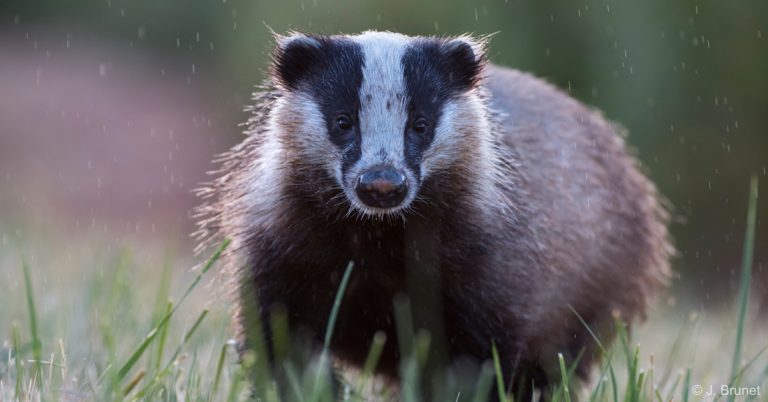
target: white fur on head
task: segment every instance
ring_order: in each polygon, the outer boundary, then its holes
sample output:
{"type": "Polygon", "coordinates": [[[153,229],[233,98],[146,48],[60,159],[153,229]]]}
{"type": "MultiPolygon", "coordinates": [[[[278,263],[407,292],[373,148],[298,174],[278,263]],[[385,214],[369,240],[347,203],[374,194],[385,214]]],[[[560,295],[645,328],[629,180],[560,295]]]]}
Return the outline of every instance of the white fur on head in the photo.
{"type": "Polygon", "coordinates": [[[361,162],[369,167],[376,164],[391,164],[399,168],[404,150],[403,133],[408,117],[406,91],[402,64],[399,62],[408,44],[408,38],[398,34],[375,32],[367,32],[355,37],[355,41],[362,45],[365,61],[362,86],[359,91],[360,106],[359,115],[362,146],[362,155],[361,162]]]}
{"type": "MultiPolygon", "coordinates": [[[[276,101],[270,124],[274,130],[282,130],[282,135],[307,164],[324,167],[344,191],[347,199],[353,207],[351,211],[373,216],[398,214],[409,207],[418,194],[419,181],[440,170],[451,169],[452,165],[469,156],[463,153],[470,148],[475,157],[492,158],[491,146],[483,143],[490,131],[486,108],[479,89],[474,87],[448,101],[443,105],[432,142],[422,156],[419,178],[408,166],[405,160],[404,132],[409,121],[409,101],[402,58],[416,39],[395,33],[368,31],[358,35],[342,37],[358,44],[363,55],[362,80],[358,93],[359,106],[358,115],[360,142],[360,158],[348,168],[346,172],[342,172],[342,156],[345,152],[332,143],[329,137],[327,120],[334,116],[324,116],[316,99],[282,74],[273,72],[278,84],[285,89],[283,97],[276,101]],[[365,206],[357,197],[354,190],[357,178],[366,171],[377,166],[390,166],[405,174],[408,182],[408,194],[400,207],[381,209],[365,206]]],[[[292,32],[284,36],[276,35],[277,48],[274,61],[288,71],[287,75],[310,67],[317,61],[316,57],[322,57],[323,40],[333,41],[335,37],[318,37],[292,32]]],[[[468,52],[460,47],[469,46],[480,70],[485,56],[486,38],[477,39],[469,36],[460,36],[444,40],[442,45],[448,57],[456,55],[458,64],[466,59],[468,52]]],[[[483,78],[478,73],[472,86],[483,78]]]]}
{"type": "Polygon", "coordinates": [[[390,166],[404,173],[409,184],[408,194],[402,204],[406,208],[416,196],[416,177],[409,170],[404,162],[404,145],[403,134],[408,121],[407,96],[401,59],[410,42],[409,38],[403,35],[389,32],[368,31],[351,38],[362,47],[365,63],[363,69],[363,81],[359,91],[360,108],[359,113],[361,140],[361,159],[346,173],[346,182],[343,187],[348,198],[356,209],[369,215],[378,216],[398,213],[401,208],[379,209],[367,206],[360,202],[353,190],[358,176],[367,170],[376,166],[390,166]]]}

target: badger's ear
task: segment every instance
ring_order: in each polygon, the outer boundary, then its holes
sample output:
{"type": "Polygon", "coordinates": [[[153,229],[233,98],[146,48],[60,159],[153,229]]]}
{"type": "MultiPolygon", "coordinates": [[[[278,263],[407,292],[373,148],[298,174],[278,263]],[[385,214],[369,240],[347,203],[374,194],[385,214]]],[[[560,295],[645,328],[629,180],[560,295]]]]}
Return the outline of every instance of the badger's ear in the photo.
{"type": "Polygon", "coordinates": [[[324,42],[323,38],[298,33],[294,33],[287,36],[276,36],[277,45],[273,58],[273,65],[272,72],[278,84],[289,90],[296,89],[302,80],[323,62],[325,54],[324,49],[324,42]]]}
{"type": "Polygon", "coordinates": [[[449,78],[454,86],[460,90],[468,90],[473,88],[478,85],[482,78],[485,59],[486,39],[475,39],[468,36],[460,36],[447,41],[442,45],[441,50],[444,68],[449,72],[449,78]]]}

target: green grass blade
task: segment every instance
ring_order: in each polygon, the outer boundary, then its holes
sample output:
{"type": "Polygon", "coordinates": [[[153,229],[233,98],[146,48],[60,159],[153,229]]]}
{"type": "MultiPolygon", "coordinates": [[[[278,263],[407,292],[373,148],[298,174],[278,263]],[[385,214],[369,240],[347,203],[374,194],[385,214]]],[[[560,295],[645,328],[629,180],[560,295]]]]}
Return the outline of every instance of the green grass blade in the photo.
{"type": "Polygon", "coordinates": [[[632,355],[632,350],[629,344],[629,335],[627,331],[627,324],[619,318],[614,319],[614,325],[617,330],[617,335],[619,339],[621,346],[628,363],[631,363],[632,355]]]}
{"type": "Polygon", "coordinates": [[[613,400],[615,402],[619,402],[618,389],[617,379],[614,370],[610,370],[610,376],[612,388],[612,392],[613,400]]]}
{"type": "Polygon", "coordinates": [[[294,367],[290,362],[285,362],[284,369],[285,373],[293,394],[297,402],[304,402],[304,398],[301,387],[301,383],[294,367]]]}
{"type": "Polygon", "coordinates": [[[26,298],[29,316],[29,322],[32,339],[32,352],[34,361],[35,373],[35,377],[40,378],[37,382],[38,387],[42,390],[43,386],[42,353],[42,343],[39,335],[37,314],[36,310],[32,285],[29,273],[29,268],[26,262],[22,261],[23,272],[26,294],[26,298]]]}
{"type": "Polygon", "coordinates": [[[411,313],[410,302],[407,296],[406,296],[400,294],[395,296],[393,301],[398,343],[401,356],[410,356],[413,349],[414,327],[411,313]]]}
{"type": "Polygon", "coordinates": [[[14,359],[16,373],[14,395],[14,399],[18,401],[22,400],[23,380],[23,371],[20,353],[21,343],[21,339],[20,330],[16,322],[13,322],[12,336],[14,359]]]}
{"type": "Polygon", "coordinates": [[[646,378],[646,373],[641,371],[638,375],[636,384],[632,390],[633,402],[640,402],[643,396],[644,392],[644,386],[646,378]]]}
{"type": "MultiPolygon", "coordinates": [[[[157,344],[155,360],[155,371],[159,371],[161,366],[168,334],[169,325],[165,325],[161,331],[159,337],[157,344]]],[[[163,316],[169,313],[173,310],[173,303],[169,301],[166,306],[163,316]]]]}
{"type": "MultiPolygon", "coordinates": [[[[677,333],[676,337],[667,355],[667,361],[676,361],[679,353],[683,349],[682,344],[684,340],[690,340],[690,335],[689,337],[691,321],[685,319],[677,333]]],[[[672,371],[675,365],[669,363],[662,374],[659,386],[662,389],[666,387],[668,381],[673,378],[672,371]]],[[[680,375],[675,377],[679,379],[680,375]]]]}
{"type": "Polygon", "coordinates": [[[191,394],[190,392],[194,389],[196,382],[196,374],[197,370],[195,369],[197,366],[197,350],[194,350],[192,354],[192,361],[190,362],[186,380],[186,384],[185,388],[186,394],[184,400],[187,401],[191,400],[190,396],[191,394]]]}
{"type": "Polygon", "coordinates": [[[381,356],[387,338],[385,333],[380,331],[376,333],[373,340],[364,364],[360,380],[357,389],[357,393],[361,395],[368,385],[369,382],[373,375],[375,369],[381,356]]]}
{"type": "Polygon", "coordinates": [[[628,360],[628,367],[627,400],[630,402],[639,402],[639,391],[641,386],[640,381],[642,378],[642,373],[638,376],[639,358],[639,346],[636,346],[632,355],[628,360]]]}
{"type": "Polygon", "coordinates": [[[160,382],[163,377],[167,375],[170,371],[173,364],[181,353],[183,347],[194,334],[204,319],[209,314],[207,309],[201,313],[182,339],[182,342],[177,347],[175,351],[163,368],[156,373],[152,381],[143,389],[137,393],[137,397],[143,397],[149,391],[150,387],[160,382]]]}
{"type": "MultiPolygon", "coordinates": [[[[578,355],[574,358],[570,365],[566,367],[564,357],[563,358],[563,368],[565,369],[564,373],[568,380],[562,382],[562,385],[566,386],[570,387],[570,379],[574,377],[575,372],[578,367],[579,363],[585,352],[587,348],[582,348],[578,355]]],[[[555,396],[557,398],[565,398],[563,386],[561,386],[556,389],[555,396]]],[[[562,354],[558,353],[558,363],[559,365],[560,355],[562,354]]],[[[570,394],[567,398],[570,399],[570,394]]],[[[561,377],[563,375],[561,372],[561,377]]],[[[568,391],[570,392],[570,388],[568,391]]]]}
{"type": "Polygon", "coordinates": [[[482,367],[480,375],[478,379],[474,394],[473,402],[483,402],[487,401],[492,388],[493,382],[495,375],[495,370],[493,364],[486,363],[482,367]]]}
{"type": "Polygon", "coordinates": [[[374,370],[377,365],[381,355],[387,339],[386,333],[379,331],[375,335],[370,349],[363,367],[363,374],[369,376],[373,374],[374,370]]]}
{"type": "Polygon", "coordinates": [[[288,315],[287,309],[283,305],[278,305],[271,310],[269,320],[270,320],[272,348],[275,362],[283,362],[289,356],[290,350],[290,333],[288,315]]]}
{"type": "Polygon", "coordinates": [[[601,342],[598,337],[591,328],[577,311],[569,304],[568,307],[588,332],[597,345],[603,354],[606,354],[607,352],[605,348],[601,342]]]}
{"type": "Polygon", "coordinates": [[[226,357],[228,347],[228,343],[224,343],[221,348],[217,362],[215,375],[208,401],[214,400],[220,385],[226,357]]]}
{"type": "Polygon", "coordinates": [[[234,372],[233,376],[233,380],[231,381],[229,391],[226,400],[229,402],[234,402],[240,400],[240,398],[245,377],[245,373],[248,368],[241,365],[239,369],[234,372]]]}
{"type": "Polygon", "coordinates": [[[419,365],[419,369],[422,370],[424,369],[426,364],[429,351],[432,341],[431,335],[428,331],[424,330],[419,330],[416,334],[414,345],[414,351],[413,355],[419,365]]]}
{"type": "Polygon", "coordinates": [[[332,337],[340,306],[354,266],[353,262],[350,262],[347,267],[343,276],[336,295],[327,326],[324,339],[324,350],[328,350],[332,337]]]}
{"type": "Polygon", "coordinates": [[[505,401],[506,399],[504,381],[498,351],[494,341],[492,341],[492,353],[495,375],[496,373],[497,392],[500,401],[505,401]]]}
{"type": "Polygon", "coordinates": [[[571,402],[571,399],[569,385],[569,378],[568,371],[566,368],[564,357],[561,353],[558,353],[558,358],[561,375],[562,388],[565,402],[571,402]]]}
{"type": "MultiPolygon", "coordinates": [[[[751,278],[753,258],[756,221],[758,192],[758,177],[753,175],[751,179],[745,237],[743,248],[741,280],[740,284],[738,304],[738,318],[737,333],[732,363],[731,376],[732,380],[730,386],[736,386],[740,381],[739,372],[743,342],[745,324],[750,291],[751,278]]],[[[733,402],[736,395],[729,395],[728,402],[733,402]]]]}
{"type": "Polygon", "coordinates": [[[144,340],[118,371],[117,376],[117,381],[122,381],[135,364],[140,358],[157,335],[169,321],[171,314],[167,314],[156,327],[151,330],[144,340]]]}
{"type": "MultiPolygon", "coordinates": [[[[171,308],[169,300],[171,277],[171,267],[172,265],[168,256],[166,255],[162,270],[158,288],[155,300],[152,321],[154,323],[158,322],[171,308]]],[[[155,361],[154,367],[155,371],[159,370],[163,359],[164,348],[167,335],[167,326],[166,329],[161,335],[157,347],[154,359],[155,361]]]]}
{"type": "Polygon", "coordinates": [[[191,337],[192,337],[203,321],[209,312],[206,308],[198,317],[191,327],[186,333],[181,343],[174,354],[174,358],[170,360],[173,361],[179,355],[181,351],[181,347],[188,342],[191,337]]]}
{"type": "Polygon", "coordinates": [[[170,319],[178,308],[202,279],[203,277],[220,257],[224,250],[229,245],[229,240],[225,240],[213,255],[207,261],[195,279],[182,296],[179,301],[162,319],[149,333],[127,361],[122,365],[117,374],[117,380],[121,382],[144,353],[163,327],[168,324],[170,319]]]}
{"type": "Polygon", "coordinates": [[[683,376],[683,372],[678,372],[678,373],[675,377],[674,381],[670,386],[666,396],[665,401],[669,401],[674,399],[674,395],[681,381],[683,376]]]}
{"type": "Polygon", "coordinates": [[[745,371],[747,371],[759,358],[767,349],[768,351],[768,345],[766,345],[751,359],[741,366],[740,367],[738,372],[735,376],[730,379],[730,383],[733,384],[735,383],[737,379],[741,378],[745,371]]]}
{"type": "Polygon", "coordinates": [[[180,300],[179,304],[187,297],[198,284],[202,279],[203,277],[221,257],[224,251],[230,243],[230,239],[225,239],[214,253],[206,262],[201,270],[196,277],[193,282],[187,289],[180,300]]]}
{"type": "Polygon", "coordinates": [[[599,386],[594,389],[589,398],[588,401],[594,401],[598,400],[598,395],[605,389],[604,385],[607,375],[613,370],[612,366],[613,352],[611,351],[608,355],[606,362],[601,371],[600,377],[598,381],[599,386]]]}
{"type": "Polygon", "coordinates": [[[420,386],[420,373],[418,367],[416,334],[415,333],[410,299],[405,294],[397,294],[393,301],[396,328],[398,344],[401,358],[400,357],[399,369],[401,381],[401,400],[405,402],[418,401],[418,397],[420,386]]]}
{"type": "Polygon", "coordinates": [[[328,387],[325,387],[324,379],[327,369],[329,348],[342,300],[354,266],[354,262],[350,261],[345,271],[336,294],[327,325],[324,340],[324,344],[320,359],[312,395],[310,401],[316,401],[328,392],[328,387]]]}
{"type": "Polygon", "coordinates": [[[409,356],[408,358],[402,360],[401,365],[402,390],[401,399],[404,402],[421,402],[419,398],[420,394],[419,371],[417,359],[413,356],[409,356]]]}

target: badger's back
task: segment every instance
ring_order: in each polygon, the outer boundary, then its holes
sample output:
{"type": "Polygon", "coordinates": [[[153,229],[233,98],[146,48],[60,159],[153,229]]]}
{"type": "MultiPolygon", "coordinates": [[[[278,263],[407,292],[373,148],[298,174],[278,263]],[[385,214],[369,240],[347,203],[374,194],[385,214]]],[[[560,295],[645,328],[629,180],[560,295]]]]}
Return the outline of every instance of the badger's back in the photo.
{"type": "Polygon", "coordinates": [[[624,133],[621,127],[607,121],[599,112],[588,108],[546,82],[525,73],[503,67],[489,66],[486,85],[490,93],[490,105],[497,113],[497,142],[515,159],[529,222],[537,238],[537,250],[546,262],[537,268],[546,272],[540,281],[531,283],[536,289],[530,304],[532,324],[537,327],[534,337],[543,343],[556,343],[547,327],[557,328],[562,325],[554,311],[563,311],[573,319],[571,308],[588,313],[587,322],[599,327],[609,325],[605,321],[619,313],[624,319],[643,318],[649,299],[669,275],[669,259],[672,252],[667,233],[668,215],[653,184],[642,174],[641,167],[624,142],[624,133]]]}

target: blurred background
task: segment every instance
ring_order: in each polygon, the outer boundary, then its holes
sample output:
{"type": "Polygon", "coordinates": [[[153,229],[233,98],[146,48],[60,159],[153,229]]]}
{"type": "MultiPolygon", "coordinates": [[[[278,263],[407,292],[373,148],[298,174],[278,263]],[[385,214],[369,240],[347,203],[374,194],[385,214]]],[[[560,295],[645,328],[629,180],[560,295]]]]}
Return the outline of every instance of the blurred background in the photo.
{"type": "MultiPolygon", "coordinates": [[[[768,189],[768,1],[566,1],[485,0],[457,2],[434,0],[290,0],[286,1],[224,0],[69,0],[3,0],[0,4],[0,271],[0,280],[17,281],[19,253],[55,272],[62,256],[71,256],[78,246],[118,249],[131,244],[161,258],[171,253],[183,260],[192,260],[190,233],[194,228],[189,212],[197,202],[190,192],[205,178],[212,158],[242,138],[238,124],[247,118],[243,110],[255,85],[262,81],[272,44],[270,29],[280,33],[292,29],[323,33],[352,33],[367,29],[390,30],[419,35],[492,34],[490,61],[528,71],[548,80],[628,128],[629,139],[653,180],[670,202],[675,219],[672,231],[680,253],[674,264],[678,276],[669,300],[706,308],[729,304],[737,287],[750,175],[758,175],[764,194],[768,189]]],[[[763,309],[768,311],[768,197],[760,198],[753,290],[763,296],[763,309]]]]}

